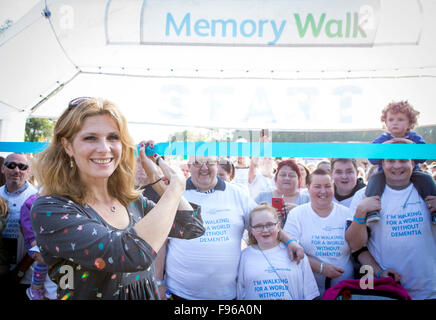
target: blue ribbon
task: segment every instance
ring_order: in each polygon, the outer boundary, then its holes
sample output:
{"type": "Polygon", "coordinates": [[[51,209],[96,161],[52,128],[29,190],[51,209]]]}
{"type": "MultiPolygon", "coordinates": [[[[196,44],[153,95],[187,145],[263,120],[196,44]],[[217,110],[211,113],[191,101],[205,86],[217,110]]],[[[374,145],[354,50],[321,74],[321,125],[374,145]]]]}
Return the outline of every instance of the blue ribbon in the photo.
{"type": "MultiPolygon", "coordinates": [[[[432,144],[383,144],[361,143],[287,143],[281,142],[267,143],[251,142],[253,143],[221,142],[166,142],[162,143],[157,143],[153,149],[148,147],[146,151],[146,155],[152,155],[156,153],[162,155],[192,156],[257,157],[285,157],[328,158],[361,158],[384,159],[436,159],[436,145],[432,144]]],[[[0,142],[0,152],[38,153],[44,150],[50,143],[30,142],[0,142]]],[[[136,149],[139,151],[139,144],[136,149]]]]}

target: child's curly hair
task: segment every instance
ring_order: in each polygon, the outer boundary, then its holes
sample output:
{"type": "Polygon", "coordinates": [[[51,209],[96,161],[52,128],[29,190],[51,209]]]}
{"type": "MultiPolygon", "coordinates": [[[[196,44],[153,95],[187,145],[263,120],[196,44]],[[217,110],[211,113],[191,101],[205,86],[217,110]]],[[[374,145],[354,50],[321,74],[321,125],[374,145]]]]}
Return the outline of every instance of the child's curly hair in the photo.
{"type": "Polygon", "coordinates": [[[409,121],[410,129],[413,129],[417,123],[417,117],[421,113],[417,111],[408,103],[407,99],[406,101],[392,102],[385,107],[382,112],[381,119],[382,122],[385,123],[387,118],[387,113],[390,112],[395,114],[398,113],[403,113],[408,117],[409,121]]]}

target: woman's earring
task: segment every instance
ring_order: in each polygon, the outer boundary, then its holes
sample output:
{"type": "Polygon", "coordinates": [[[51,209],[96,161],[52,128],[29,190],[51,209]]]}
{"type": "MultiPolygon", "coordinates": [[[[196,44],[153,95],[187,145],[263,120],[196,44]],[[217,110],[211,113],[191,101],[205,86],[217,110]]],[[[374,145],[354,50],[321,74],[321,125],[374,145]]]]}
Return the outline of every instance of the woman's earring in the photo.
{"type": "Polygon", "coordinates": [[[70,157],[70,168],[74,168],[74,162],[73,157],[70,157]]]}

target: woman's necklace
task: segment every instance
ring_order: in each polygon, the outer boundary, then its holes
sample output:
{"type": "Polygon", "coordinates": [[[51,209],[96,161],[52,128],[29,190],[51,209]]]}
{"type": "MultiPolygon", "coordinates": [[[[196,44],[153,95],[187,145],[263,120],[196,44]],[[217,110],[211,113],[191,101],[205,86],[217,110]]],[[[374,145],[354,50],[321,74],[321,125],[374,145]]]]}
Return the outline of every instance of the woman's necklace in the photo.
{"type": "Polygon", "coordinates": [[[116,209],[115,205],[113,205],[110,207],[110,211],[113,213],[116,213],[116,209]]]}

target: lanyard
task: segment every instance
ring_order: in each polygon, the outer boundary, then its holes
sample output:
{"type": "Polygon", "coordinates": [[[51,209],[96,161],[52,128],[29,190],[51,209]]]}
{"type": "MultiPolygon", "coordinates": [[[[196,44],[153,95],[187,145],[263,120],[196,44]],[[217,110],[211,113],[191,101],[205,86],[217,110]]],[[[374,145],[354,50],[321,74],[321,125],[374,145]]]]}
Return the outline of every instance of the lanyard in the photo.
{"type": "MultiPolygon", "coordinates": [[[[271,263],[263,251],[260,247],[259,245],[258,247],[262,254],[268,263],[269,265],[272,269],[283,285],[285,285],[285,284],[284,280],[280,277],[276,269],[271,263]]],[[[291,299],[291,300],[295,300],[290,290],[290,286],[288,282],[288,289],[287,289],[290,295],[291,299]]]]}

